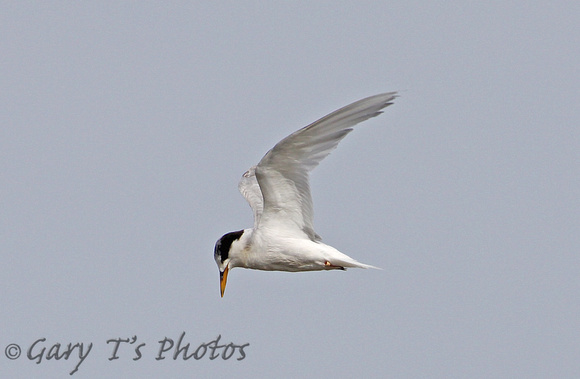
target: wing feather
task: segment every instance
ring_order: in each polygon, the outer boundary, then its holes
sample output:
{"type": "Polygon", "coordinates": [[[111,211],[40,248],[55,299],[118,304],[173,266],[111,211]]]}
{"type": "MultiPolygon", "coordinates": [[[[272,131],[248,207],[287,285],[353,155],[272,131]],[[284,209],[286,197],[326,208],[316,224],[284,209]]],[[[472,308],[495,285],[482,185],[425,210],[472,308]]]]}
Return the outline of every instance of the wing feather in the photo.
{"type": "Polygon", "coordinates": [[[346,106],[293,133],[282,140],[266,153],[257,166],[252,167],[242,178],[239,187],[242,194],[250,204],[254,213],[254,227],[275,223],[277,227],[302,232],[313,241],[321,239],[313,230],[313,206],[309,183],[309,174],[338,144],[352,129],[354,125],[380,114],[382,109],[392,104],[392,100],[397,96],[395,92],[368,97],[346,106]]]}
{"type": "Polygon", "coordinates": [[[263,200],[262,193],[259,186],[258,182],[256,178],[255,171],[256,166],[252,166],[250,169],[243,174],[238,185],[238,188],[240,192],[249,204],[253,211],[254,219],[254,228],[256,228],[260,220],[263,210],[263,200]]]}

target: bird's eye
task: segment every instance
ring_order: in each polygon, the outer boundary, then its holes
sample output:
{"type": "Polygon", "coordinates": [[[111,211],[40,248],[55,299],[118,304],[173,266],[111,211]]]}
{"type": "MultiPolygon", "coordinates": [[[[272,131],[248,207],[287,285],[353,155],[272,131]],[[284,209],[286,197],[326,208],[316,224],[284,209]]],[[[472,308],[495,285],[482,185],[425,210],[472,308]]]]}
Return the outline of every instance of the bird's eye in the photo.
{"type": "Polygon", "coordinates": [[[216,257],[220,257],[220,261],[221,259],[221,241],[218,241],[215,246],[214,252],[214,256],[216,257]]]}

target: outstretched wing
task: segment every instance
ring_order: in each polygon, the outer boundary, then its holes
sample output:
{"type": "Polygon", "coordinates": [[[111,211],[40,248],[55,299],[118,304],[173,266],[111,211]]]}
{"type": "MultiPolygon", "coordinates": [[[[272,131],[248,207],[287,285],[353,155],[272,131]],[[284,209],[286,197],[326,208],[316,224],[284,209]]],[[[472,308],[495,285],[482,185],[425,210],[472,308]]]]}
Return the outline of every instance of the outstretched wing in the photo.
{"type": "Polygon", "coordinates": [[[272,226],[305,233],[312,241],[321,239],[313,230],[313,206],[308,175],[338,144],[352,130],[352,126],[382,113],[381,109],[387,107],[396,96],[395,92],[368,97],[346,106],[293,133],[275,145],[249,173],[246,179],[245,174],[240,183],[241,190],[253,209],[255,217],[255,226],[272,226]],[[253,180],[257,179],[258,187],[253,180]]]}
{"type": "Polygon", "coordinates": [[[255,172],[256,166],[252,166],[250,169],[243,174],[238,185],[238,188],[240,192],[249,204],[253,211],[254,219],[254,228],[256,228],[260,220],[263,210],[263,199],[262,194],[260,187],[256,178],[255,172]]]}

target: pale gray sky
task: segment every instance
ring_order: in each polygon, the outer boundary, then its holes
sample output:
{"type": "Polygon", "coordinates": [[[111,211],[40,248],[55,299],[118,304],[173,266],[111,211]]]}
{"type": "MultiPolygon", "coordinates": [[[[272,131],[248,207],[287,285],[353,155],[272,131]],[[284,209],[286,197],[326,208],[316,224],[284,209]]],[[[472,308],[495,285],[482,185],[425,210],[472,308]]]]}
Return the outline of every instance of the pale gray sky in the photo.
{"type": "Polygon", "coordinates": [[[4,261],[0,273],[0,377],[67,377],[79,362],[78,347],[68,360],[46,360],[50,346],[82,343],[93,347],[72,377],[235,377],[544,378],[580,377],[580,149],[578,1],[557,1],[544,5],[522,1],[485,3],[408,1],[380,2],[119,2],[1,2],[0,7],[0,250],[4,261]],[[325,241],[358,260],[384,269],[288,274],[233,269],[224,299],[219,296],[219,275],[213,259],[213,244],[223,233],[252,226],[251,210],[237,191],[238,177],[281,138],[331,111],[368,95],[397,90],[401,95],[384,114],[361,125],[315,170],[312,179],[316,229],[325,241]],[[183,331],[192,351],[221,335],[220,344],[249,345],[229,359],[172,359],[156,360],[163,338],[178,340],[183,331]],[[114,345],[106,340],[137,336],[137,342],[119,346],[118,359],[110,361],[114,345]],[[135,347],[142,343],[140,360],[133,361],[135,347]],[[44,346],[46,350],[40,365],[35,363],[44,346]]]}

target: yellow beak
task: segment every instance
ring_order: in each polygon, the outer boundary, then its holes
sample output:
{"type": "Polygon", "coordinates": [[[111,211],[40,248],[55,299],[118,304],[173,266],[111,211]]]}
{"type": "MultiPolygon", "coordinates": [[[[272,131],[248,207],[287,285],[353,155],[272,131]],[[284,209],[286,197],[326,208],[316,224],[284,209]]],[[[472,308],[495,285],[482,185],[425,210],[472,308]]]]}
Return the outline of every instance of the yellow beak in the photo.
{"type": "Polygon", "coordinates": [[[225,270],[222,272],[220,272],[220,281],[221,297],[223,298],[226,286],[227,278],[229,270],[229,266],[226,266],[225,270]]]}

